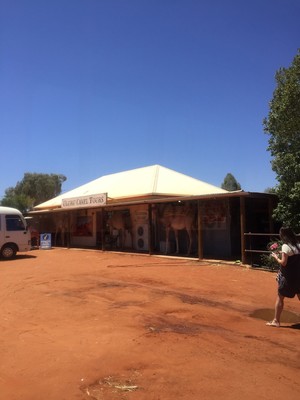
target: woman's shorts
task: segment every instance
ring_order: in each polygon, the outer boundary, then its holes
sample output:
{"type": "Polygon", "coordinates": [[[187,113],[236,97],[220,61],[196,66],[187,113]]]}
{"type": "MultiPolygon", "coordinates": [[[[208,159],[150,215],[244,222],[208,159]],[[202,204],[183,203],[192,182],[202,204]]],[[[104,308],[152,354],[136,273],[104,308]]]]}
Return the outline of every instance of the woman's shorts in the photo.
{"type": "Polygon", "coordinates": [[[276,279],[278,283],[278,294],[279,294],[284,297],[292,298],[296,296],[295,295],[300,293],[300,287],[298,287],[299,285],[294,286],[294,285],[289,284],[289,283],[285,277],[279,272],[276,279]]]}

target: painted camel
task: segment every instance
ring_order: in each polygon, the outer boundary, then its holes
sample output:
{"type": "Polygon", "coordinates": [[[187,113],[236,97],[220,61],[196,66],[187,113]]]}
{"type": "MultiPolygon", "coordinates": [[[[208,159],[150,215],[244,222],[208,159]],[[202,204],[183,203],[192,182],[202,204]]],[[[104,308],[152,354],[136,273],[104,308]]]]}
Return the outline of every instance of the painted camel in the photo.
{"type": "Polygon", "coordinates": [[[113,231],[117,231],[116,239],[117,237],[119,241],[119,246],[122,250],[123,249],[125,245],[125,237],[126,231],[128,231],[130,235],[131,239],[131,244],[133,248],[133,236],[131,227],[127,216],[121,211],[114,211],[110,216],[107,221],[107,224],[109,228],[111,238],[112,236],[113,238],[113,231]]]}
{"type": "Polygon", "coordinates": [[[192,229],[194,222],[196,214],[195,208],[188,204],[184,205],[166,205],[163,209],[159,219],[165,227],[166,231],[166,246],[165,253],[167,254],[169,251],[169,243],[170,231],[173,230],[175,235],[176,249],[176,254],[180,253],[179,252],[179,242],[178,235],[180,230],[184,230],[187,232],[188,240],[188,250],[187,254],[189,255],[191,251],[192,243],[192,229]]]}
{"type": "Polygon", "coordinates": [[[58,214],[55,218],[55,235],[54,240],[55,246],[57,246],[58,236],[60,233],[61,242],[61,246],[64,247],[65,245],[65,237],[67,232],[68,234],[68,218],[66,214],[58,214]]]}

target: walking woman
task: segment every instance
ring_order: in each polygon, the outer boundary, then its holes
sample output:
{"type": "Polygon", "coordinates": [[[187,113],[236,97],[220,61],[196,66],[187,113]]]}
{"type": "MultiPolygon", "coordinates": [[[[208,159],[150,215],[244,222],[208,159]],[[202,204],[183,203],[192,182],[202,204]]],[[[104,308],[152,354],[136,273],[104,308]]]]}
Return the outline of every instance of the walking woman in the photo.
{"type": "Polygon", "coordinates": [[[276,253],[272,253],[272,255],[279,264],[279,271],[277,276],[278,288],[278,293],[275,305],[275,314],[274,319],[266,324],[269,326],[280,327],[280,319],[284,306],[284,297],[293,298],[297,295],[300,301],[300,244],[297,237],[291,228],[283,227],[279,230],[280,238],[283,243],[280,258],[276,253]]]}

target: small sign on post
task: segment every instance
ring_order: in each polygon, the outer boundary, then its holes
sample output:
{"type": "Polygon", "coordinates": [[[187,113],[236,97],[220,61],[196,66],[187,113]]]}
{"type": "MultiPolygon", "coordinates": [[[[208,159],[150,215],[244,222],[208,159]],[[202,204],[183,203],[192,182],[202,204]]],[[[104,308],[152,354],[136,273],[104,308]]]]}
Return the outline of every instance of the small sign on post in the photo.
{"type": "Polygon", "coordinates": [[[40,249],[51,249],[51,233],[44,233],[40,235],[40,249]]]}

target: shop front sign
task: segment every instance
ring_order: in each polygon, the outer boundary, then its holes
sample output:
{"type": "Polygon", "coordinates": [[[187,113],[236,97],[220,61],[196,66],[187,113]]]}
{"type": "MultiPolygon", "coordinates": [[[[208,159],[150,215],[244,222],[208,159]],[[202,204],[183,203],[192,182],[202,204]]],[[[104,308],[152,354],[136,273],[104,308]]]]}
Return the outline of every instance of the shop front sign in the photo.
{"type": "Polygon", "coordinates": [[[101,193],[103,194],[99,194],[69,198],[62,199],[62,202],[61,207],[70,209],[71,208],[86,208],[102,206],[106,204],[107,198],[107,194],[105,193],[101,193]]]}

